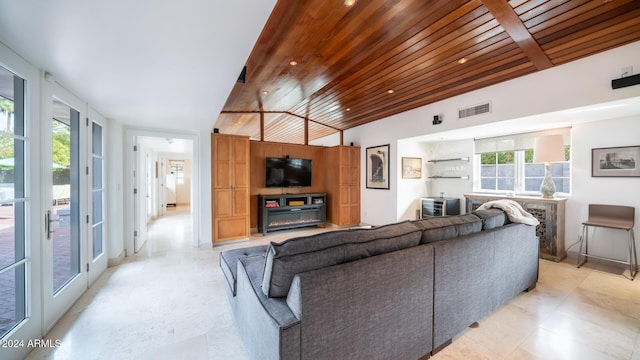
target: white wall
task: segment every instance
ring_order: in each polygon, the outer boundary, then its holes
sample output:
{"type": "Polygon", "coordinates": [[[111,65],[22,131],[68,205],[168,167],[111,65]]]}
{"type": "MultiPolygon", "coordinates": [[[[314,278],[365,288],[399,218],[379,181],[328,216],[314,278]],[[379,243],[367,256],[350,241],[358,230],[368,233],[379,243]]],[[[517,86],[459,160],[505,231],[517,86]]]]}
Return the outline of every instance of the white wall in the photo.
{"type": "Polygon", "coordinates": [[[192,168],[190,159],[181,159],[184,160],[184,183],[180,184],[177,184],[177,203],[183,205],[190,205],[191,199],[191,174],[192,168]]]}
{"type": "MultiPolygon", "coordinates": [[[[582,228],[580,224],[588,218],[588,205],[593,203],[632,206],[636,208],[636,223],[640,225],[640,178],[627,178],[591,177],[591,152],[593,148],[640,145],[640,119],[633,117],[627,117],[591,122],[577,123],[572,126],[572,146],[571,150],[572,192],[567,201],[565,221],[565,249],[577,242],[582,228]]],[[[446,168],[464,166],[461,172],[471,175],[471,180],[447,179],[433,179],[427,195],[438,196],[442,191],[447,196],[460,198],[463,213],[464,211],[464,194],[473,192],[473,139],[425,143],[413,142],[415,147],[412,156],[421,156],[425,159],[456,157],[470,157],[470,162],[449,162],[427,165],[423,179],[436,172],[442,175],[458,175],[458,170],[448,173],[446,168]],[[419,153],[421,147],[425,152],[419,153]]],[[[590,242],[590,253],[601,256],[610,257],[626,261],[628,250],[627,234],[623,231],[615,230],[597,229],[594,237],[595,241],[590,242]]],[[[398,191],[398,219],[409,219],[400,212],[417,195],[408,190],[410,185],[403,184],[398,191]]],[[[400,142],[402,148],[411,149],[405,143],[413,141],[405,140],[400,142]]],[[[640,249],[640,236],[636,240],[636,247],[640,249]]],[[[569,251],[578,252],[578,247],[574,246],[569,251]]],[[[403,179],[404,184],[411,181],[403,179]]],[[[416,199],[415,208],[419,208],[416,199]]]]}
{"type": "Polygon", "coordinates": [[[403,157],[422,158],[422,179],[402,179],[402,165],[398,166],[398,195],[397,216],[399,220],[412,220],[416,219],[416,210],[420,208],[419,201],[420,197],[428,196],[426,184],[426,167],[425,165],[427,160],[424,155],[428,152],[428,145],[419,142],[411,141],[399,141],[397,155],[394,160],[400,165],[403,157]]]}
{"type": "MultiPolygon", "coordinates": [[[[640,86],[611,90],[611,80],[619,77],[621,68],[632,65],[636,69],[640,69],[640,41],[628,45],[543,71],[435,103],[345,131],[344,136],[345,143],[354,142],[362,147],[361,164],[365,164],[365,148],[391,143],[391,155],[394,160],[390,165],[391,174],[399,174],[398,160],[401,155],[399,141],[423,134],[432,134],[479,125],[495,123],[545,113],[640,96],[640,86]],[[491,100],[493,110],[490,114],[458,120],[457,109],[482,103],[491,100]],[[443,114],[443,123],[436,126],[430,124],[434,114],[443,114]]],[[[362,221],[371,224],[383,224],[398,221],[405,213],[405,208],[410,201],[407,197],[416,195],[398,192],[399,176],[391,178],[390,190],[365,189],[365,167],[362,171],[362,221]]],[[[447,193],[452,190],[443,190],[447,193]]]]}
{"type": "MultiPolygon", "coordinates": [[[[581,227],[581,223],[587,219],[588,209],[588,204],[606,204],[632,206],[636,208],[635,225],[636,231],[640,230],[640,178],[634,177],[621,178],[605,177],[591,177],[591,152],[592,148],[627,146],[635,146],[640,145],[640,118],[632,117],[580,124],[573,127],[572,132],[572,195],[567,203],[566,225],[565,232],[567,246],[577,241],[581,227]]],[[[590,253],[602,256],[613,257],[626,261],[628,252],[626,231],[598,229],[595,237],[596,241],[590,242],[589,249],[590,253]]],[[[640,248],[640,236],[636,236],[636,248],[640,248]]],[[[579,251],[577,246],[570,251],[579,251]]]]}
{"type": "Polygon", "coordinates": [[[198,243],[205,246],[207,245],[211,246],[212,242],[212,214],[211,210],[212,202],[211,155],[211,132],[201,131],[199,138],[199,146],[196,148],[200,148],[198,173],[194,172],[193,176],[201,179],[199,183],[200,189],[192,189],[192,194],[197,191],[201,195],[196,198],[192,196],[192,209],[197,208],[201,215],[197,221],[200,221],[198,243]]]}
{"type": "Polygon", "coordinates": [[[124,220],[124,194],[123,190],[124,162],[124,156],[123,152],[124,144],[124,131],[121,123],[110,119],[108,122],[106,142],[108,151],[106,155],[107,165],[107,188],[108,194],[107,199],[109,226],[108,225],[107,248],[108,258],[111,265],[116,265],[124,256],[125,245],[124,220]]]}
{"type": "Polygon", "coordinates": [[[459,176],[468,176],[468,179],[428,179],[430,192],[428,196],[439,196],[443,192],[445,197],[453,197],[461,199],[460,208],[462,214],[465,210],[465,204],[462,200],[465,193],[473,192],[473,139],[431,143],[428,149],[427,159],[431,160],[461,158],[468,158],[470,161],[452,161],[432,163],[427,163],[428,175],[435,175],[456,177],[459,176]]]}

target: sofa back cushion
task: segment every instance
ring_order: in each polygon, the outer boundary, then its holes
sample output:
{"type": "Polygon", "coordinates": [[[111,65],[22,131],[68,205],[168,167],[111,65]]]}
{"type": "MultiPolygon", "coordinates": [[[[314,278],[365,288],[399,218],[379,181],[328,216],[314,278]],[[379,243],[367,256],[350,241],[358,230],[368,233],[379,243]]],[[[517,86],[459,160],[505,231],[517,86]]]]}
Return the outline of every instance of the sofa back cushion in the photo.
{"type": "Polygon", "coordinates": [[[482,220],[473,214],[464,214],[464,215],[437,217],[419,220],[413,222],[418,228],[422,229],[421,244],[448,239],[473,233],[478,232],[482,230],[482,220]]]}
{"type": "Polygon", "coordinates": [[[488,230],[499,227],[509,223],[508,218],[503,210],[498,208],[491,208],[483,210],[477,210],[471,213],[479,217],[482,221],[482,230],[488,230]]]}
{"type": "Polygon", "coordinates": [[[358,229],[327,232],[310,236],[289,239],[281,243],[271,243],[267,250],[262,285],[263,292],[270,297],[286,297],[293,279],[296,274],[356,260],[418,245],[421,237],[421,231],[409,221],[368,229],[358,229]]]}

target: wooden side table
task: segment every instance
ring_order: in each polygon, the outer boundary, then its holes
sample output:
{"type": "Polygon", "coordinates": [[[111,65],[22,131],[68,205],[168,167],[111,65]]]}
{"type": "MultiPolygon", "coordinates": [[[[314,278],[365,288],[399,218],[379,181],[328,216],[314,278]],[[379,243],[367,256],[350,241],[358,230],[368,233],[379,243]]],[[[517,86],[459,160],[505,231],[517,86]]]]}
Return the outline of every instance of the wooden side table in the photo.
{"type": "Polygon", "coordinates": [[[540,223],[536,228],[536,234],[540,243],[540,258],[559,262],[566,258],[565,241],[565,206],[567,199],[563,198],[546,199],[539,197],[518,196],[510,197],[498,195],[476,194],[465,194],[466,204],[466,212],[469,213],[475,210],[484,203],[492,200],[507,199],[515,201],[521,205],[525,210],[533,215],[540,223]]]}

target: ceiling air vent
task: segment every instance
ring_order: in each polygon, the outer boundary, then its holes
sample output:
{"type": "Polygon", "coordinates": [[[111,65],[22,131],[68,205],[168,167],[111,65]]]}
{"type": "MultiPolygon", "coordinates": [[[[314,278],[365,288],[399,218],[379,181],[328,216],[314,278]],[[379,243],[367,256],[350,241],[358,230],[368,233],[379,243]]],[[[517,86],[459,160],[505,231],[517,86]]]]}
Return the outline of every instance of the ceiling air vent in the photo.
{"type": "Polygon", "coordinates": [[[458,118],[461,119],[491,112],[491,104],[492,103],[488,102],[486,103],[467,108],[461,109],[458,110],[458,118]]]}

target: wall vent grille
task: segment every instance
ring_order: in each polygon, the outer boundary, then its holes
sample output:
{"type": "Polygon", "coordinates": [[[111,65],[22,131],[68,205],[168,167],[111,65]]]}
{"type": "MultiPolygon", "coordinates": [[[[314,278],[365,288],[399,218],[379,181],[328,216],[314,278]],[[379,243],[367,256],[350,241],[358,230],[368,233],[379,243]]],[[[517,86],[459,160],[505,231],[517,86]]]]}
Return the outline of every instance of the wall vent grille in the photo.
{"type": "Polygon", "coordinates": [[[492,112],[491,111],[491,104],[492,103],[489,102],[482,104],[471,107],[458,110],[458,118],[461,119],[469,117],[483,114],[492,112]]]}

